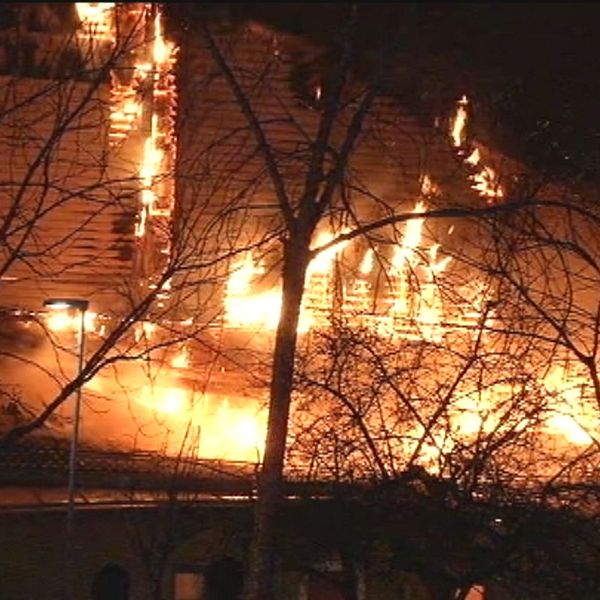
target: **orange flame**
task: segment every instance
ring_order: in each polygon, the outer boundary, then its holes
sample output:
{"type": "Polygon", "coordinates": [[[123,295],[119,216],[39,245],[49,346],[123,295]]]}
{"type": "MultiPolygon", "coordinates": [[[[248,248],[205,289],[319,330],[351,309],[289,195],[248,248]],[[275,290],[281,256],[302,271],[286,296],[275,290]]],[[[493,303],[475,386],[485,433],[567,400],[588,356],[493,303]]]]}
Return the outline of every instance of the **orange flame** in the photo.
{"type": "Polygon", "coordinates": [[[461,148],[464,146],[466,139],[466,128],[468,117],[467,108],[469,102],[465,94],[457,103],[457,108],[456,113],[451,122],[450,134],[454,148],[461,148]]]}
{"type": "Polygon", "coordinates": [[[82,23],[85,30],[92,36],[98,39],[108,39],[114,36],[112,19],[115,3],[105,2],[98,2],[96,3],[75,3],[78,16],[82,23]]]}
{"type": "Polygon", "coordinates": [[[171,427],[179,426],[181,430],[188,426],[199,431],[197,454],[205,458],[255,461],[263,454],[266,431],[266,416],[264,412],[254,408],[252,402],[236,402],[236,406],[232,406],[230,399],[226,397],[218,397],[211,394],[195,394],[190,390],[177,385],[162,385],[158,383],[144,385],[136,398],[138,404],[142,405],[163,416],[171,427]]]}
{"type": "Polygon", "coordinates": [[[171,361],[171,366],[175,368],[182,369],[189,367],[189,354],[188,349],[184,348],[175,355],[171,361]]]}
{"type": "Polygon", "coordinates": [[[161,16],[158,11],[155,16],[154,25],[153,59],[159,66],[163,66],[171,59],[174,49],[174,44],[165,40],[162,30],[161,21],[161,16]]]}
{"type": "Polygon", "coordinates": [[[564,367],[554,366],[545,377],[543,382],[546,389],[554,398],[544,427],[549,434],[561,436],[571,444],[580,445],[589,445],[593,440],[590,432],[594,430],[598,419],[594,411],[582,401],[583,391],[588,383],[585,378],[574,375],[564,367]]]}
{"type": "MultiPolygon", "coordinates": [[[[480,150],[476,147],[463,161],[475,170],[469,177],[473,189],[489,203],[502,199],[505,193],[499,183],[499,176],[493,168],[482,163],[480,150]]],[[[466,108],[469,102],[466,96],[465,95],[458,101],[455,115],[451,122],[450,131],[450,136],[452,144],[457,150],[464,151],[466,143],[466,128],[468,120],[468,114],[466,108]]]]}
{"type": "MultiPolygon", "coordinates": [[[[133,78],[126,86],[113,81],[111,92],[110,136],[112,142],[123,141],[139,122],[144,111],[151,111],[151,129],[140,149],[138,171],[141,184],[141,203],[136,235],[143,239],[151,219],[171,219],[174,188],[165,176],[175,159],[174,123],[164,116],[175,111],[176,94],[172,70],[177,48],[164,35],[161,16],[157,11],[152,24],[154,31],[152,43],[135,50],[133,78]],[[143,102],[141,92],[147,82],[152,85],[152,102],[143,102]]],[[[355,315],[357,322],[369,324],[377,333],[439,342],[447,331],[445,309],[436,280],[443,275],[451,261],[450,257],[439,258],[439,244],[423,243],[426,205],[422,200],[414,204],[414,217],[405,224],[401,243],[395,248],[389,271],[389,314],[355,315]]],[[[254,460],[264,445],[265,415],[251,408],[234,406],[230,399],[204,394],[199,396],[167,376],[154,385],[145,384],[136,396],[138,403],[171,418],[182,426],[190,420],[201,429],[200,455],[254,460]]],[[[225,288],[224,319],[229,328],[259,328],[273,331],[277,326],[281,309],[281,287],[258,292],[253,289],[265,269],[249,252],[234,264],[225,288]]],[[[543,426],[545,432],[575,445],[589,444],[596,414],[582,408],[581,393],[582,380],[563,372],[551,372],[543,382],[554,398],[543,426]]],[[[306,277],[306,290],[299,328],[301,332],[327,325],[327,317],[332,305],[335,260],[351,242],[345,240],[321,252],[310,262],[306,277]]],[[[466,438],[483,430],[489,431],[496,425],[489,416],[493,411],[495,400],[491,393],[482,397],[467,396],[456,404],[450,417],[453,428],[466,438]]],[[[98,40],[115,39],[114,3],[76,3],[83,31],[98,40]]],[[[480,150],[476,148],[463,160],[472,170],[470,177],[473,189],[490,203],[505,196],[497,173],[482,161],[480,150]]],[[[373,291],[368,279],[375,270],[374,250],[370,247],[362,258],[355,282],[343,290],[345,305],[366,313],[373,291]]],[[[462,153],[466,150],[469,100],[464,95],[458,102],[449,133],[452,145],[462,153]]],[[[50,330],[58,332],[78,330],[79,317],[66,312],[49,314],[45,319],[50,330]]],[[[424,445],[424,455],[432,461],[453,442],[433,433],[434,442],[424,445]]],[[[426,174],[421,181],[421,195],[427,199],[440,193],[438,186],[426,174]]],[[[136,340],[155,336],[156,323],[142,322],[136,329],[136,340]]],[[[184,347],[171,361],[171,368],[180,369],[189,366],[189,351],[184,347]]],[[[326,231],[315,236],[313,248],[321,247],[333,241],[337,234],[326,231]]],[[[87,331],[97,330],[97,314],[87,311],[85,317],[87,331]]],[[[464,319],[479,320],[483,305],[473,305],[464,319]]],[[[162,240],[161,252],[169,254],[168,241],[162,240]]],[[[415,430],[415,438],[423,434],[415,430]]]]}
{"type": "MultiPolygon", "coordinates": [[[[405,335],[406,331],[405,319],[413,320],[427,339],[439,339],[443,334],[443,310],[436,279],[450,264],[450,257],[439,258],[439,245],[434,243],[422,249],[422,232],[425,219],[417,217],[406,221],[402,243],[395,248],[389,275],[392,284],[390,296],[392,310],[390,314],[364,316],[373,302],[371,285],[366,279],[374,268],[374,252],[372,248],[367,250],[358,268],[359,275],[351,286],[344,286],[342,302],[357,322],[372,326],[381,333],[405,335]],[[415,269],[420,272],[418,285],[410,285],[415,269]]],[[[262,272],[261,266],[254,261],[251,253],[247,253],[244,257],[235,263],[225,287],[224,306],[224,320],[229,327],[240,328],[265,328],[272,331],[277,327],[281,308],[281,291],[279,286],[263,292],[254,292],[255,281],[262,272]]],[[[315,328],[327,327],[333,304],[335,259],[350,244],[350,240],[343,240],[317,253],[307,268],[304,299],[298,329],[302,333],[315,328]]],[[[326,230],[316,234],[312,248],[326,247],[340,235],[326,230]]],[[[418,200],[413,211],[416,216],[426,211],[426,204],[418,200]]]]}
{"type": "Polygon", "coordinates": [[[465,162],[475,168],[476,172],[469,177],[472,182],[471,187],[487,200],[488,203],[501,199],[504,195],[503,190],[499,184],[497,173],[490,167],[482,164],[479,148],[475,148],[471,154],[465,160],[465,162]]]}
{"type": "Polygon", "coordinates": [[[252,253],[248,252],[244,257],[234,263],[231,274],[227,283],[225,293],[225,310],[224,319],[230,327],[266,328],[272,330],[277,326],[281,309],[281,295],[279,289],[256,293],[251,293],[251,285],[254,279],[263,272],[262,267],[254,261],[252,253]]]}

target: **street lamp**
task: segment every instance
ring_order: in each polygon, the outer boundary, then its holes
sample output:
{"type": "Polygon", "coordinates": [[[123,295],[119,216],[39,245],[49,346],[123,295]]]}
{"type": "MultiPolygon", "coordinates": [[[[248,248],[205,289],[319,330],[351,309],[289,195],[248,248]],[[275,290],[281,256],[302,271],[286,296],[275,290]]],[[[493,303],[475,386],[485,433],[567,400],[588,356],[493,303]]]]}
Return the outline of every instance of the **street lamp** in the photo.
{"type": "MultiPolygon", "coordinates": [[[[76,474],[76,463],[78,447],[82,389],[81,381],[76,390],[73,420],[73,429],[71,439],[68,472],[68,497],[66,531],[66,556],[68,597],[73,598],[74,556],[73,551],[74,509],[76,474]]],[[[80,377],[83,369],[85,345],[85,314],[89,304],[88,300],[71,298],[51,298],[44,301],[44,306],[52,310],[78,310],[80,315],[78,334],[78,367],[77,376],[80,377]]]]}

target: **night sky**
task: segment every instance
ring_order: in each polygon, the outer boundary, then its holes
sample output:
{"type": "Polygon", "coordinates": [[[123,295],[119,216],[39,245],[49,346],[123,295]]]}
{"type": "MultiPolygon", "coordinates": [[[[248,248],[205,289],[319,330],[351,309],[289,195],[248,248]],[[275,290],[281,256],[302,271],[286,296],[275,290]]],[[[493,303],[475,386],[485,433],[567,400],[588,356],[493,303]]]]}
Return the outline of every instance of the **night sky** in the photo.
{"type": "MultiPolygon", "coordinates": [[[[596,64],[600,55],[600,5],[575,3],[551,4],[374,3],[358,5],[358,36],[362,68],[369,70],[369,61],[376,60],[382,44],[394,39],[398,43],[400,67],[394,91],[406,106],[429,122],[452,106],[452,102],[466,92],[474,102],[473,128],[478,138],[544,172],[550,176],[595,179],[600,175],[600,70],[596,64]]],[[[236,19],[254,18],[281,29],[304,35],[327,43],[334,39],[350,9],[350,4],[254,3],[225,5],[236,19]]],[[[193,5],[180,6],[179,15],[193,15],[193,5]]]]}

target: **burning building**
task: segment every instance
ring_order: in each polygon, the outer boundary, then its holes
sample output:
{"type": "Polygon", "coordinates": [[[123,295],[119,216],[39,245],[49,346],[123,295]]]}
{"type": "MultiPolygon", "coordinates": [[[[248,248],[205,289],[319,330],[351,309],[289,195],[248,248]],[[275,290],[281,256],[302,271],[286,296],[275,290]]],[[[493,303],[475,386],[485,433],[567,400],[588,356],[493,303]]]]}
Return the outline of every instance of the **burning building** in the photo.
{"type": "MultiPolygon", "coordinates": [[[[274,31],[260,24],[211,20],[207,30],[170,30],[160,5],[96,3],[15,9],[14,22],[0,33],[3,91],[0,136],[5,158],[0,187],[2,242],[0,304],[30,320],[19,332],[43,330],[50,341],[4,353],[1,382],[19,387],[34,418],[75,379],[74,335],[80,314],[39,312],[45,298],[88,298],[92,303],[83,318],[87,344],[84,371],[83,437],[103,443],[260,462],[274,336],[282,314],[281,248],[290,228],[271,171],[281,176],[292,215],[319,196],[302,197],[315,150],[324,156],[318,186],[334,176],[342,164],[336,192],[313,233],[298,328],[300,334],[289,450],[290,473],[318,481],[393,480],[407,473],[419,473],[421,485],[433,472],[480,501],[504,489],[589,480],[597,474],[595,433],[600,386],[596,370],[598,317],[593,290],[597,277],[593,208],[553,188],[526,190],[518,165],[474,140],[469,131],[472,101],[463,95],[432,126],[404,110],[388,81],[374,99],[350,148],[345,143],[373,81],[350,74],[336,93],[335,53],[297,36],[274,31]]],[[[67,435],[69,420],[54,428],[67,435]]]]}
{"type": "MultiPolygon", "coordinates": [[[[331,95],[334,57],[329,50],[292,35],[275,32],[259,24],[212,23],[210,36],[193,31],[169,32],[160,5],[79,3],[68,7],[20,11],[14,25],[3,32],[5,94],[1,133],[8,160],[2,200],[3,236],[2,306],[37,312],[47,297],[84,297],[92,302],[86,321],[90,352],[100,347],[119,323],[124,333],[110,355],[109,368],[92,372],[85,394],[126,400],[111,403],[114,423],[123,423],[131,404],[145,416],[132,427],[170,431],[172,450],[180,446],[182,430],[200,438],[200,454],[216,455],[241,443],[235,456],[255,459],[263,438],[268,356],[281,310],[280,245],[286,226],[268,171],[277,168],[292,199],[302,191],[307,169],[331,95]]],[[[403,110],[390,85],[371,107],[345,165],[341,189],[314,233],[299,327],[302,349],[317,348],[322,332],[355,330],[393,347],[407,347],[406,357],[427,346],[445,357],[484,351],[509,356],[516,348],[499,347],[499,305],[512,293],[493,280],[506,256],[492,245],[495,222],[471,218],[471,211],[489,207],[491,218],[523,190],[514,174],[523,168],[473,140],[469,132],[471,101],[464,95],[433,127],[403,110]]],[[[448,408],[443,427],[435,435],[418,417],[398,444],[400,455],[423,452],[424,461],[445,453],[444,428],[470,436],[498,425],[491,396],[510,398],[532,391],[514,383],[528,379],[504,358],[493,363],[478,359],[488,373],[509,369],[501,378],[480,378],[473,389],[461,388],[458,403],[448,408]]],[[[368,82],[354,76],[339,99],[324,163],[333,170],[368,82]]],[[[590,444],[588,407],[576,415],[563,404],[560,413],[545,415],[537,425],[580,445],[590,444]]],[[[550,370],[536,363],[537,390],[575,399],[582,383],[568,384],[562,356],[550,370]]],[[[68,336],[73,326],[72,315],[51,314],[45,324],[58,335],[68,336]]],[[[450,377],[413,393],[431,399],[445,387],[454,390],[450,377]]],[[[507,303],[505,318],[524,320],[523,303],[507,303]]],[[[460,359],[437,371],[462,372],[460,359]]],[[[437,415],[434,401],[424,414],[437,415]]]]}

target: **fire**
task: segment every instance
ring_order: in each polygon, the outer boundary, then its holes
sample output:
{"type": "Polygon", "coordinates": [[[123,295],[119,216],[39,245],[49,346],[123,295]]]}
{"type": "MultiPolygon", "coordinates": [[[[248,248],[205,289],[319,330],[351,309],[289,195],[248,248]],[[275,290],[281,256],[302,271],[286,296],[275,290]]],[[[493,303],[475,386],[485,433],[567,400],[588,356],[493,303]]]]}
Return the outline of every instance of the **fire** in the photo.
{"type": "Polygon", "coordinates": [[[171,366],[175,368],[187,368],[189,365],[189,354],[187,350],[183,349],[173,358],[171,362],[171,366]]]}
{"type": "Polygon", "coordinates": [[[596,411],[587,405],[583,397],[585,388],[589,384],[586,379],[570,372],[568,368],[555,365],[544,378],[543,383],[547,391],[553,399],[545,425],[545,429],[550,435],[561,436],[570,443],[576,445],[588,445],[594,441],[589,432],[594,430],[597,419],[596,411]]]}
{"type": "Polygon", "coordinates": [[[142,186],[141,195],[141,208],[139,220],[136,226],[136,236],[143,237],[146,231],[146,224],[148,217],[155,214],[156,208],[156,194],[154,190],[156,177],[159,175],[164,156],[164,151],[157,147],[157,116],[153,114],[152,121],[151,134],[145,141],[143,156],[140,171],[140,178],[142,186]]]}
{"type": "MultiPolygon", "coordinates": [[[[224,310],[224,320],[230,328],[264,328],[272,331],[277,327],[281,310],[281,289],[279,285],[262,292],[252,291],[253,284],[264,272],[263,266],[254,260],[252,253],[248,252],[232,265],[231,272],[225,287],[224,310]]],[[[299,331],[305,332],[318,323],[323,323],[322,315],[331,310],[330,277],[335,258],[350,242],[342,241],[316,254],[307,269],[305,300],[300,318],[299,331]]],[[[317,235],[313,244],[314,249],[325,246],[335,239],[336,235],[330,232],[322,232],[317,235]]]]}
{"type": "MultiPolygon", "coordinates": [[[[253,407],[253,403],[246,400],[236,401],[234,406],[232,399],[211,394],[199,394],[179,385],[154,383],[144,385],[138,393],[133,392],[136,402],[156,413],[158,418],[166,419],[165,424],[170,428],[182,431],[188,427],[198,432],[197,446],[192,451],[205,458],[255,461],[263,454],[266,431],[266,416],[264,412],[253,407]]],[[[174,451],[180,450],[175,446],[174,451]]]]}
{"type": "Polygon", "coordinates": [[[375,255],[373,248],[369,248],[365,254],[360,266],[360,273],[363,275],[367,275],[372,272],[374,267],[375,255]]]}
{"type": "MultiPolygon", "coordinates": [[[[466,163],[473,172],[469,176],[472,188],[489,203],[500,200],[504,197],[504,191],[500,185],[498,173],[494,169],[488,165],[483,164],[480,152],[478,148],[474,148],[463,161],[466,163]]],[[[457,107],[455,115],[451,122],[449,135],[452,144],[460,153],[463,157],[467,146],[466,133],[466,128],[468,121],[467,107],[469,103],[468,98],[464,95],[457,103],[457,107]]]]}
{"type": "Polygon", "coordinates": [[[471,154],[465,160],[466,163],[474,167],[476,171],[468,177],[472,182],[472,188],[490,203],[503,198],[504,193],[499,183],[499,179],[497,173],[490,167],[482,164],[479,149],[475,148],[471,154]]]}
{"type": "Polygon", "coordinates": [[[158,412],[170,415],[178,415],[186,411],[189,407],[190,398],[184,389],[177,387],[164,387],[157,385],[148,384],[142,388],[138,402],[149,407],[158,412]]]}
{"type": "Polygon", "coordinates": [[[105,2],[100,2],[96,3],[75,3],[78,16],[88,34],[99,39],[109,39],[113,37],[113,14],[115,3],[105,2]]]}
{"type": "MultiPolygon", "coordinates": [[[[402,243],[395,248],[390,275],[393,287],[392,296],[392,312],[395,317],[406,318],[414,321],[418,327],[423,338],[432,341],[439,341],[443,335],[442,323],[444,319],[443,308],[436,279],[449,265],[451,257],[438,258],[439,244],[433,244],[423,253],[422,232],[425,218],[415,218],[406,222],[402,243]]],[[[419,215],[426,211],[426,204],[422,201],[418,201],[412,213],[419,215]]]]}
{"type": "MultiPolygon", "coordinates": [[[[371,247],[357,260],[352,281],[336,287],[337,268],[352,242],[345,240],[317,254],[307,268],[305,297],[299,324],[300,333],[327,326],[336,294],[341,294],[341,306],[346,309],[350,323],[370,327],[374,332],[391,337],[440,343],[451,326],[448,311],[440,294],[438,282],[452,261],[449,256],[441,256],[441,246],[424,238],[426,203],[441,191],[427,174],[421,180],[420,198],[413,207],[413,218],[406,222],[387,267],[385,309],[375,313],[373,278],[386,261],[375,261],[375,249],[371,247]]],[[[139,240],[139,252],[170,256],[168,233],[174,206],[174,183],[170,173],[174,167],[176,146],[174,119],[177,101],[174,72],[177,47],[165,36],[159,7],[146,5],[132,52],[133,70],[124,82],[117,68],[112,75],[109,137],[113,146],[133,139],[136,173],[140,183],[139,209],[135,232],[139,240]],[[130,133],[139,129],[140,144],[130,133]]],[[[265,436],[265,413],[249,406],[246,400],[195,392],[178,382],[176,371],[168,371],[151,384],[147,380],[133,392],[137,404],[161,415],[181,430],[190,423],[199,430],[199,455],[254,460],[262,453],[265,436]]],[[[281,287],[256,290],[266,268],[250,251],[233,263],[224,293],[224,321],[229,327],[276,330],[281,310],[281,287]]],[[[580,380],[565,373],[552,372],[543,382],[553,399],[542,427],[546,433],[576,445],[590,444],[595,413],[582,409],[580,380]]],[[[469,99],[465,95],[458,101],[448,137],[468,168],[472,188],[489,203],[504,198],[499,174],[482,160],[481,150],[468,144],[469,99]]],[[[450,418],[453,429],[466,439],[497,425],[490,417],[497,400],[492,392],[480,398],[468,393],[455,404],[450,418]]],[[[114,3],[76,3],[82,33],[96,41],[117,43],[114,3]]],[[[56,332],[77,331],[80,316],[64,311],[46,315],[47,328],[56,332]]],[[[452,442],[435,432],[422,451],[432,463],[452,442]]],[[[461,325],[480,321],[484,301],[461,308],[461,325]]],[[[149,321],[138,324],[135,331],[136,341],[155,337],[157,325],[149,321]]],[[[172,369],[186,369],[190,363],[190,349],[182,348],[169,362],[172,369]]],[[[326,246],[344,231],[320,231],[313,240],[312,249],[326,246]]],[[[86,331],[97,331],[98,314],[85,312],[86,331]]],[[[144,274],[149,288],[153,287],[151,274],[144,274]]],[[[413,437],[418,440],[424,433],[415,430],[413,437]]],[[[161,293],[170,291],[165,284],[161,293]]]]}
{"type": "Polygon", "coordinates": [[[421,194],[426,198],[435,196],[439,195],[441,191],[438,185],[434,182],[428,174],[425,174],[422,179],[421,186],[421,194]]]}
{"type": "Polygon", "coordinates": [[[486,596],[485,587],[482,585],[473,585],[468,591],[466,597],[465,595],[465,600],[484,600],[486,596]]]}
{"type": "Polygon", "coordinates": [[[451,121],[450,134],[454,147],[459,149],[464,146],[466,139],[466,127],[468,118],[467,107],[469,102],[465,94],[457,103],[457,108],[455,116],[451,121]]]}
{"type": "MultiPolygon", "coordinates": [[[[307,277],[309,280],[311,276],[317,274],[324,274],[329,271],[337,255],[348,245],[349,241],[339,241],[327,249],[319,252],[311,261],[307,270],[307,277]]],[[[339,235],[347,233],[347,229],[336,233],[326,231],[318,234],[312,246],[313,250],[323,247],[331,242],[339,235]]]]}
{"type": "MultiPolygon", "coordinates": [[[[137,154],[133,162],[138,166],[135,170],[140,182],[140,199],[135,234],[139,241],[138,253],[154,253],[156,260],[140,261],[142,265],[164,263],[171,254],[171,241],[169,235],[174,205],[174,183],[172,175],[176,157],[175,115],[177,100],[174,70],[177,49],[172,41],[168,40],[163,30],[160,5],[123,4],[118,14],[114,12],[115,3],[78,3],[77,8],[81,21],[80,32],[86,35],[93,48],[101,41],[108,42],[132,59],[133,68],[119,64],[111,71],[110,114],[109,140],[113,147],[126,148],[128,153],[137,154]],[[142,131],[142,144],[129,134],[137,129],[142,131]]],[[[156,282],[161,266],[140,274],[149,288],[156,282]]]]}
{"type": "MultiPolygon", "coordinates": [[[[317,253],[308,265],[306,276],[304,300],[300,316],[299,331],[306,332],[312,328],[328,327],[329,317],[331,312],[334,293],[334,267],[338,257],[349,244],[349,240],[343,240],[317,253]]],[[[344,229],[337,232],[323,231],[316,234],[311,246],[313,251],[332,243],[340,235],[348,231],[344,229]]]]}
{"type": "Polygon", "coordinates": [[[134,331],[134,336],[136,343],[143,339],[149,340],[155,335],[157,328],[156,324],[150,321],[141,321],[136,324],[134,331]]]}
{"type": "Polygon", "coordinates": [[[130,131],[134,129],[143,110],[142,103],[138,97],[138,85],[123,85],[114,80],[111,89],[111,108],[109,138],[113,145],[121,142],[126,139],[130,131]]]}
{"type": "Polygon", "coordinates": [[[218,398],[216,403],[218,407],[215,412],[211,407],[215,399],[208,396],[200,411],[201,415],[197,418],[201,428],[200,437],[200,451],[203,456],[224,457],[234,458],[238,457],[255,462],[263,453],[266,434],[266,414],[253,408],[247,407],[248,401],[241,402],[247,406],[233,406],[229,398],[222,399],[218,398]]]}
{"type": "Polygon", "coordinates": [[[231,274],[226,285],[225,296],[225,320],[230,327],[266,328],[272,330],[277,326],[281,309],[281,294],[279,289],[256,293],[251,293],[251,282],[264,271],[260,264],[255,263],[252,253],[248,252],[244,257],[233,264],[231,274]]]}
{"type": "Polygon", "coordinates": [[[263,452],[266,432],[266,413],[261,402],[251,398],[196,389],[192,382],[181,379],[180,372],[167,361],[138,359],[117,363],[102,371],[86,384],[86,393],[111,404],[110,411],[97,410],[84,417],[91,427],[90,419],[95,421],[95,429],[106,429],[110,441],[128,444],[135,443],[137,448],[161,450],[170,453],[219,459],[257,461],[263,452]]]}
{"type": "MultiPolygon", "coordinates": [[[[375,300],[369,278],[375,267],[374,248],[368,248],[360,262],[353,284],[342,286],[340,299],[349,318],[362,326],[369,326],[381,334],[407,336],[411,324],[419,329],[419,334],[429,340],[438,340],[445,333],[442,326],[444,311],[436,279],[449,265],[450,257],[439,257],[440,244],[423,245],[423,230],[425,218],[417,217],[407,220],[402,235],[402,242],[395,247],[388,275],[390,286],[389,297],[392,309],[386,314],[368,315],[375,300]]],[[[273,331],[277,326],[281,309],[281,290],[279,286],[260,292],[253,290],[256,281],[263,272],[262,266],[254,261],[250,252],[235,263],[225,286],[224,319],[230,328],[262,328],[273,331]]],[[[335,294],[335,270],[336,260],[350,244],[350,240],[341,240],[315,255],[307,269],[304,298],[299,323],[299,332],[328,327],[335,294]]],[[[315,235],[312,249],[324,248],[347,230],[336,232],[322,231],[315,235]]],[[[418,200],[413,210],[414,215],[425,214],[427,207],[423,200],[418,200]]]]}
{"type": "Polygon", "coordinates": [[[154,32],[153,55],[153,60],[159,65],[164,66],[170,60],[174,50],[174,46],[172,43],[165,40],[162,30],[160,13],[157,11],[154,21],[154,32]]]}
{"type": "MultiPolygon", "coordinates": [[[[406,263],[410,263],[414,255],[415,250],[418,249],[422,236],[422,230],[425,220],[424,218],[412,218],[406,222],[406,224],[401,245],[396,246],[392,262],[392,273],[397,273],[402,271],[405,267],[406,263]]],[[[424,212],[426,208],[424,202],[418,201],[413,210],[413,214],[417,215],[424,212]]]]}
{"type": "MultiPolygon", "coordinates": [[[[175,189],[173,174],[176,158],[176,146],[175,121],[173,117],[176,113],[177,95],[174,71],[175,67],[176,47],[164,34],[161,21],[162,17],[160,10],[155,6],[152,44],[146,50],[136,63],[134,80],[139,88],[143,88],[142,83],[151,78],[151,94],[145,107],[151,115],[149,135],[146,139],[140,164],[141,200],[135,234],[140,238],[140,253],[151,252],[164,264],[171,254],[171,242],[170,233],[173,216],[175,189]]],[[[145,274],[150,289],[160,271],[160,268],[153,272],[145,274]]],[[[165,300],[169,293],[166,287],[161,292],[161,301],[165,300]]],[[[151,12],[148,6],[148,19],[151,12]]]]}

